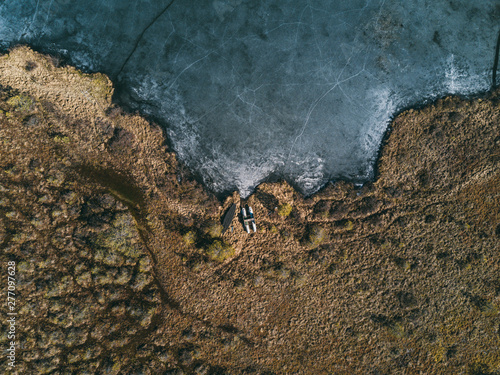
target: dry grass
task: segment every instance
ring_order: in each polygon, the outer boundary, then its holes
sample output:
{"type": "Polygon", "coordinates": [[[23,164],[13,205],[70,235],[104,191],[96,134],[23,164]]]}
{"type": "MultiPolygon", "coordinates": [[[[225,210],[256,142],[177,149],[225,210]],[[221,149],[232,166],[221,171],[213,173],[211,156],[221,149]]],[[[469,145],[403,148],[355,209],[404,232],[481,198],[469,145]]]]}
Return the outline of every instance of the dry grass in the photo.
{"type": "Polygon", "coordinates": [[[259,231],[248,235],[236,216],[229,231],[220,235],[220,216],[231,203],[241,204],[237,193],[222,204],[193,181],[166,147],[162,130],[139,117],[123,113],[109,102],[112,89],[106,77],[81,74],[69,67],[56,68],[50,60],[23,47],[0,59],[0,82],[5,89],[0,92],[0,226],[1,260],[13,257],[18,261],[19,284],[23,289],[22,315],[23,361],[21,372],[58,372],[163,373],[167,372],[247,374],[414,373],[495,373],[500,367],[500,338],[498,334],[500,252],[498,105],[497,93],[476,102],[449,97],[424,108],[403,113],[393,122],[393,130],[381,154],[378,180],[359,189],[342,181],[305,200],[285,182],[261,185],[247,203],[253,207],[259,231]],[[89,101],[84,92],[92,93],[96,101],[89,101]]]}

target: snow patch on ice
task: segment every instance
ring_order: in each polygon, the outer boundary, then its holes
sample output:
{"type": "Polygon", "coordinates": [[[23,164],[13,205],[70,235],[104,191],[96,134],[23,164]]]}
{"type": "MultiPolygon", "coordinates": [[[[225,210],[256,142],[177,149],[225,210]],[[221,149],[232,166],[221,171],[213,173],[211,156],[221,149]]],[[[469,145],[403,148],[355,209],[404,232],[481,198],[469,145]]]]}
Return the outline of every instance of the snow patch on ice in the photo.
{"type": "Polygon", "coordinates": [[[368,92],[367,97],[368,103],[371,103],[370,108],[372,115],[369,119],[366,127],[361,132],[361,145],[362,149],[366,154],[371,155],[376,154],[384,134],[391,119],[391,115],[395,112],[399,105],[399,101],[393,91],[388,86],[373,89],[368,92]]]}
{"type": "Polygon", "coordinates": [[[487,73],[483,71],[483,74],[475,74],[473,69],[468,62],[455,56],[453,53],[446,59],[445,72],[445,77],[444,86],[448,93],[455,94],[461,94],[466,95],[479,92],[488,88],[487,77],[487,73]]]}

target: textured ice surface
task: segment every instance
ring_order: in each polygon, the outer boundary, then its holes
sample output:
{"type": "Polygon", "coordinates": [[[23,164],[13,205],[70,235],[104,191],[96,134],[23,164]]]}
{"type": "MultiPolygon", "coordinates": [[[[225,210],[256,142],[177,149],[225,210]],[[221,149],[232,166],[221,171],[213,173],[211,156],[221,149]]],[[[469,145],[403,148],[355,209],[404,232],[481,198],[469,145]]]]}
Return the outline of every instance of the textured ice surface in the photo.
{"type": "Polygon", "coordinates": [[[499,0],[370,0],[333,1],[323,0],[270,0],[261,3],[253,0],[172,1],[118,0],[30,0],[4,1],[0,7],[0,40],[4,47],[24,42],[44,51],[64,52],[73,64],[85,69],[106,72],[122,86],[122,100],[132,107],[163,120],[172,143],[181,160],[202,177],[209,188],[218,192],[237,188],[244,197],[260,182],[270,175],[284,177],[306,194],[312,193],[329,180],[343,178],[359,181],[370,179],[381,138],[393,113],[406,106],[449,93],[469,94],[489,89],[496,36],[500,22],[499,0]]]}

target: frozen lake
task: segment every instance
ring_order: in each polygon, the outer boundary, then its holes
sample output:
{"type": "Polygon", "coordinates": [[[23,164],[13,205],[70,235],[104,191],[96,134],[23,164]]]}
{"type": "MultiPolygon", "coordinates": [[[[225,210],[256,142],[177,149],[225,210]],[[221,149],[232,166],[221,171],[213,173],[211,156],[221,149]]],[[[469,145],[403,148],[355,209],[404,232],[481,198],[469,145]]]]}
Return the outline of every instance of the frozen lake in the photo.
{"type": "Polygon", "coordinates": [[[473,94],[490,88],[496,38],[500,22],[500,3],[496,0],[471,1],[467,0],[351,0],[313,0],[307,1],[273,0],[258,2],[251,0],[175,1],[115,0],[100,1],[40,0],[19,0],[0,3],[0,44],[5,48],[22,42],[45,52],[56,52],[65,55],[73,65],[86,70],[106,72],[120,86],[120,101],[161,121],[179,158],[203,179],[208,188],[219,193],[237,188],[244,197],[260,182],[271,176],[285,178],[305,194],[313,193],[330,180],[341,179],[363,182],[373,177],[373,169],[381,139],[392,116],[398,109],[451,93],[473,94]]]}

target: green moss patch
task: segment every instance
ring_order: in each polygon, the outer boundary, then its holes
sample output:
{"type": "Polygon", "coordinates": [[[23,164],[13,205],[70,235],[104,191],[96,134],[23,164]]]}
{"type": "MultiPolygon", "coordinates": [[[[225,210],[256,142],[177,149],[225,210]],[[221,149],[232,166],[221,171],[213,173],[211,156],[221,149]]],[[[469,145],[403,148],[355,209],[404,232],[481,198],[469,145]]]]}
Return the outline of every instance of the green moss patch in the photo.
{"type": "Polygon", "coordinates": [[[278,207],[278,215],[285,217],[289,216],[292,210],[292,206],[290,204],[286,203],[282,204],[278,207]]]}
{"type": "Polygon", "coordinates": [[[28,96],[20,94],[9,98],[7,101],[7,104],[14,108],[15,111],[22,112],[28,112],[32,110],[34,106],[34,102],[33,99],[28,96]]]}
{"type": "Polygon", "coordinates": [[[229,245],[223,242],[216,240],[207,247],[206,251],[207,255],[213,260],[220,262],[222,262],[231,257],[235,254],[235,250],[229,245]]]}

